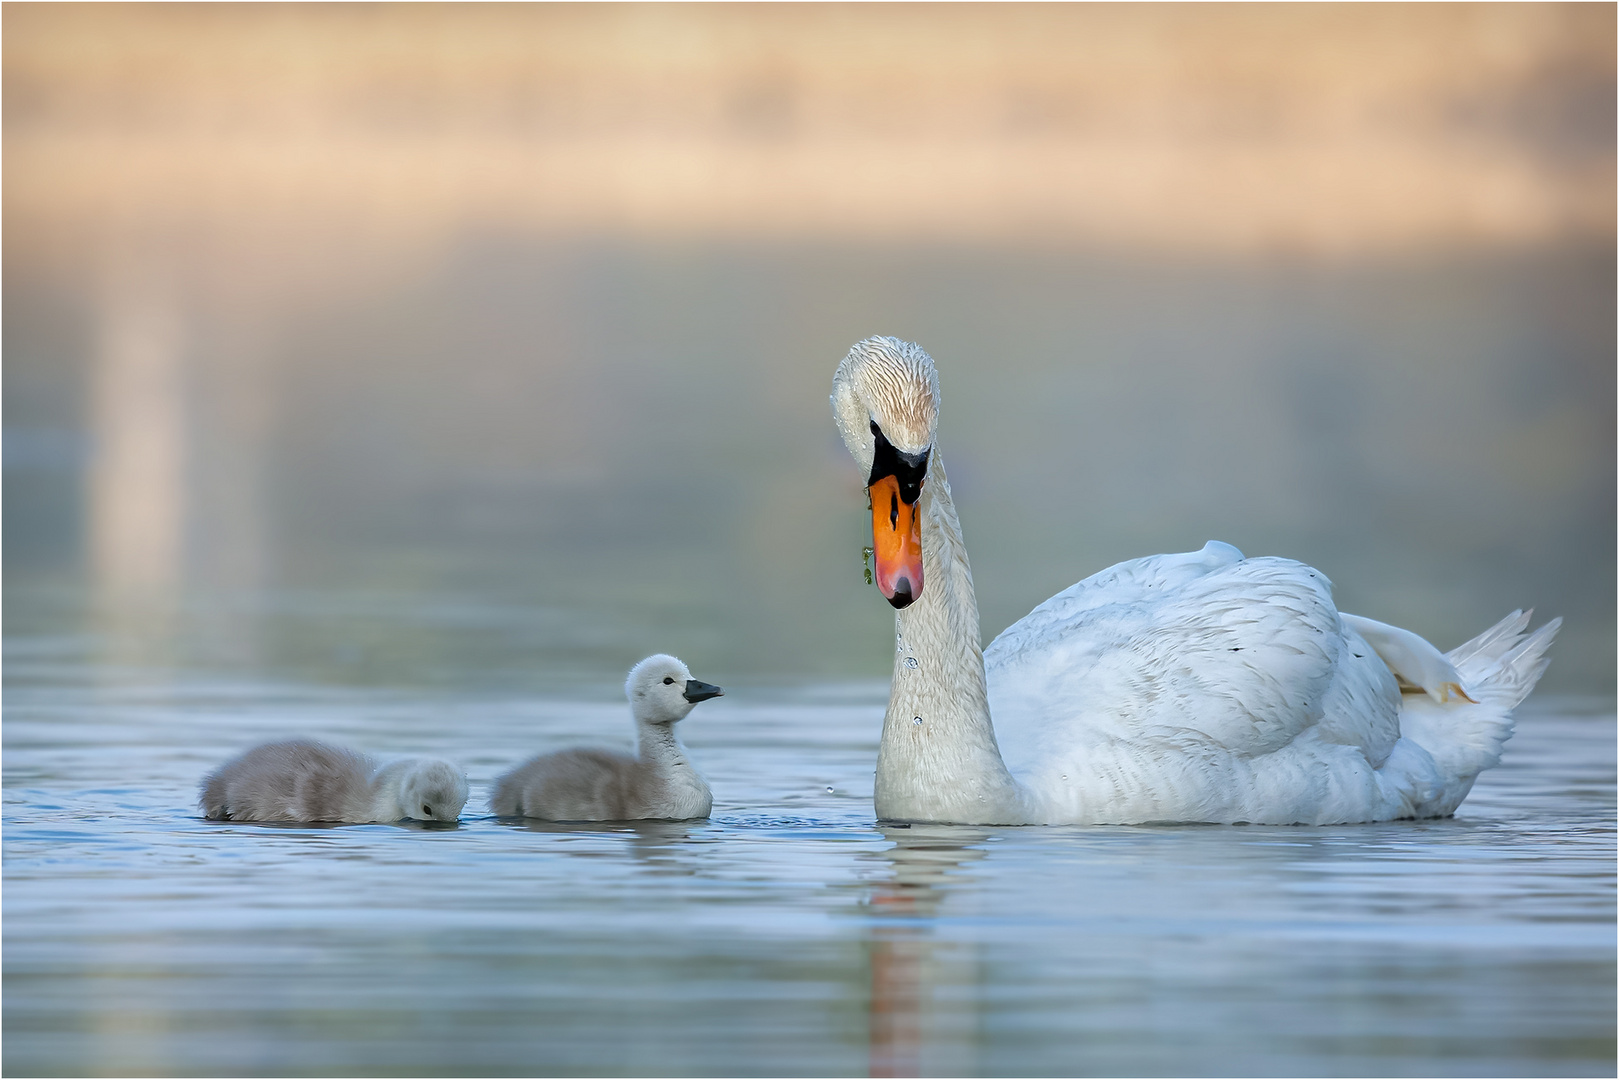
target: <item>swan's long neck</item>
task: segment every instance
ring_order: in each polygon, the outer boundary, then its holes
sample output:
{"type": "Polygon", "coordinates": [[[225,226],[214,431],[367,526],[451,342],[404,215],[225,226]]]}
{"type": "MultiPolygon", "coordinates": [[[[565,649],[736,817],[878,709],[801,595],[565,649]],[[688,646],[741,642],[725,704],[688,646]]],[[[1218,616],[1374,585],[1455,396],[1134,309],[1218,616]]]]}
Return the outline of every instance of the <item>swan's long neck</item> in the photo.
{"type": "Polygon", "coordinates": [[[690,766],[685,748],[676,735],[673,724],[637,720],[638,744],[638,758],[642,765],[659,772],[672,770],[681,766],[690,766]]]}
{"type": "Polygon", "coordinates": [[[921,595],[913,604],[896,612],[896,651],[894,677],[877,761],[875,807],[879,819],[994,824],[1022,821],[1018,788],[1001,758],[990,717],[976,603],[967,555],[942,462],[935,450],[920,498],[923,584],[921,595]]]}

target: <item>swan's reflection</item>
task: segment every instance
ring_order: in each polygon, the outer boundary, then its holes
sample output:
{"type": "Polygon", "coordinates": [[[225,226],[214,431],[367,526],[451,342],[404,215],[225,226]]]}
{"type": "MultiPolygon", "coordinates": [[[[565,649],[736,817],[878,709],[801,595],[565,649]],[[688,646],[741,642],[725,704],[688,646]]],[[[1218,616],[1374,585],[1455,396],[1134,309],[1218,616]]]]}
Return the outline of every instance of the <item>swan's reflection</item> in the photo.
{"type": "Polygon", "coordinates": [[[890,863],[887,879],[878,883],[865,903],[870,917],[869,948],[871,982],[869,1071],[871,1076],[968,1075],[975,1073],[979,971],[976,945],[961,941],[941,941],[935,934],[934,918],[960,876],[960,868],[986,856],[981,844],[993,831],[965,826],[879,826],[894,846],[882,855],[890,863]]]}
{"type": "MultiPolygon", "coordinates": [[[[696,876],[702,863],[693,856],[690,842],[696,826],[706,824],[706,820],[668,820],[658,819],[609,822],[559,822],[530,818],[490,818],[502,826],[530,832],[591,839],[621,838],[635,865],[653,875],[696,876]]],[[[554,850],[571,857],[592,858],[611,858],[616,856],[593,846],[579,847],[563,845],[554,850]]]]}

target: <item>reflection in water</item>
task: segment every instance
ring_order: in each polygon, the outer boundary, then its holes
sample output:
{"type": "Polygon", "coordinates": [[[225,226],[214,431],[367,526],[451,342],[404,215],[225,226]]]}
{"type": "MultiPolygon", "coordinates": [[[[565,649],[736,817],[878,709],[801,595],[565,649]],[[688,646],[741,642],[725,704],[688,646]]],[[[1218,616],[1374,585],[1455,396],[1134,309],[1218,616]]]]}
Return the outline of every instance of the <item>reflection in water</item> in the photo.
{"type": "Polygon", "coordinates": [[[92,373],[91,410],[95,449],[89,474],[90,549],[97,586],[112,599],[147,598],[179,584],[183,556],[186,479],[184,400],[180,323],[172,300],[151,278],[132,274],[116,275],[104,301],[92,373]]]}
{"type": "Polygon", "coordinates": [[[116,663],[170,660],[183,606],[213,660],[251,661],[260,648],[253,623],[232,614],[230,603],[265,586],[274,534],[266,514],[266,445],[276,395],[267,377],[265,348],[274,318],[209,291],[206,268],[176,262],[161,244],[128,242],[97,296],[97,336],[90,367],[89,419],[92,446],[86,485],[88,570],[104,639],[116,663]]]}
{"type": "Polygon", "coordinates": [[[980,973],[976,946],[965,942],[941,942],[935,938],[933,921],[949,892],[955,870],[988,854],[978,845],[990,835],[990,831],[966,826],[881,826],[882,834],[895,845],[883,855],[891,864],[890,879],[876,886],[869,900],[871,993],[870,1006],[870,1076],[971,1075],[976,1073],[980,973]]]}
{"type": "Polygon", "coordinates": [[[455,831],[461,828],[462,823],[458,820],[452,821],[403,819],[395,822],[389,822],[375,823],[413,831],[434,832],[446,832],[455,831]]]}
{"type": "MultiPolygon", "coordinates": [[[[644,870],[657,875],[693,876],[698,873],[699,865],[691,859],[693,849],[689,846],[693,828],[707,822],[656,820],[614,822],[557,822],[532,818],[491,818],[504,825],[523,831],[556,835],[560,837],[603,838],[621,838],[627,841],[627,850],[644,870]]],[[[599,857],[602,853],[596,848],[584,849],[562,844],[558,849],[563,854],[581,857],[599,857]]]]}

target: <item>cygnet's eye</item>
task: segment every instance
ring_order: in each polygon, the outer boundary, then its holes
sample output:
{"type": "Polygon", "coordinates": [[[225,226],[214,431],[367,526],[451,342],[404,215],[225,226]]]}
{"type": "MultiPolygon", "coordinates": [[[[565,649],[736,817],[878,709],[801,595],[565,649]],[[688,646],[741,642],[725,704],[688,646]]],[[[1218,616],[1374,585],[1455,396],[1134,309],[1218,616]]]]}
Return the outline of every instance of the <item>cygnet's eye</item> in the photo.
{"type": "Polygon", "coordinates": [[[666,676],[663,681],[663,685],[672,685],[675,680],[671,677],[666,676]]]}
{"type": "Polygon", "coordinates": [[[424,803],[422,808],[424,815],[431,817],[432,813],[430,805],[424,803]]]}

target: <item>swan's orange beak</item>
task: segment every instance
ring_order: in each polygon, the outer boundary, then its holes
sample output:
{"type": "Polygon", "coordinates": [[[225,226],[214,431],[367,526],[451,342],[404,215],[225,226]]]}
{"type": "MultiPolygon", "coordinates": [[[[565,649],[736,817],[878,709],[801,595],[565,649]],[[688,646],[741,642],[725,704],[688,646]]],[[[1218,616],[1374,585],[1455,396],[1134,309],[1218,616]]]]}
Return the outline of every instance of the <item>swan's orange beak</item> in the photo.
{"type": "Polygon", "coordinates": [[[922,594],[923,570],[918,511],[920,499],[908,504],[901,499],[899,482],[893,475],[875,480],[868,488],[872,509],[876,585],[894,608],[905,608],[922,594]]]}

